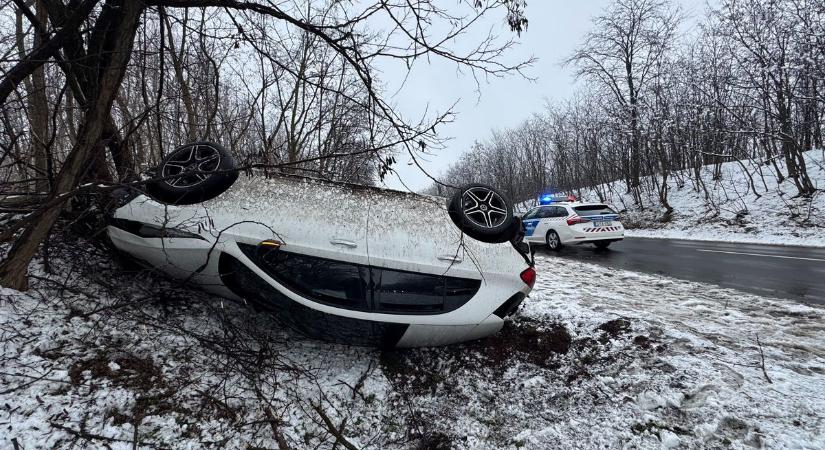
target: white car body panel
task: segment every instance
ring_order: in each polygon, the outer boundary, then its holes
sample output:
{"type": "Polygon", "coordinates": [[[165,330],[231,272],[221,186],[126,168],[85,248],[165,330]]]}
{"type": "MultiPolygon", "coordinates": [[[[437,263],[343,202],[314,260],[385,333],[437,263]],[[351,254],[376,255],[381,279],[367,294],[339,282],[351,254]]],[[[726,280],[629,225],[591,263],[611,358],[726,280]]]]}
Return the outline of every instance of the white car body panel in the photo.
{"type": "Polygon", "coordinates": [[[337,316],[386,323],[409,324],[397,346],[437,345],[472,339],[497,332],[503,324],[503,319],[491,313],[516,293],[528,294],[531,289],[519,276],[529,266],[511,244],[486,244],[464,236],[448,217],[444,199],[373,188],[339,184],[298,177],[250,177],[242,175],[229,190],[214,199],[198,205],[168,206],[141,195],[114,211],[113,217],[191,233],[201,238],[141,237],[115,226],[108,226],[109,236],[116,247],[175,278],[190,281],[215,294],[231,298],[238,298],[220,279],[218,260],[222,253],[231,255],[289,299],[314,310],[337,316]],[[305,298],[275,280],[248,258],[236,243],[255,245],[267,239],[281,241],[283,251],[370,266],[468,279],[482,280],[480,288],[471,300],[453,311],[437,314],[388,314],[339,308],[305,298]]]}

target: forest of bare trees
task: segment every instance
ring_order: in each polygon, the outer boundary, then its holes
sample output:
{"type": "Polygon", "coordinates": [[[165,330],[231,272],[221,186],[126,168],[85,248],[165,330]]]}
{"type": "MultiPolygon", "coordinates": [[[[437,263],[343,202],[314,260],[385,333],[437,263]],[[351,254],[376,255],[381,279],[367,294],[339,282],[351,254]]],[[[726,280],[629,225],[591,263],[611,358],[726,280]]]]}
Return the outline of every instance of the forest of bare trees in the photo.
{"type": "MultiPolygon", "coordinates": [[[[413,118],[400,116],[387,98],[377,67],[381,64],[401,64],[409,68],[419,58],[442,58],[479,77],[518,73],[529,61],[506,61],[506,52],[513,40],[476,27],[487,16],[515,34],[526,30],[525,5],[521,0],[469,1],[443,6],[431,1],[350,3],[331,0],[291,2],[227,0],[8,0],[0,2],[0,203],[0,242],[11,243],[0,265],[0,285],[25,289],[28,264],[64,213],[79,209],[78,195],[104,191],[126,184],[140,190],[149,170],[168,152],[186,142],[205,140],[219,142],[230,150],[242,167],[259,167],[369,184],[390,171],[396,151],[414,155],[438,142],[433,126],[452,116],[449,110],[413,118]]],[[[86,211],[100,211],[100,205],[83,205],[86,211]]]]}
{"type": "MultiPolygon", "coordinates": [[[[592,28],[574,53],[563,64],[573,70],[585,87],[565,102],[551,104],[515,128],[495,131],[446,172],[444,180],[453,185],[468,181],[484,181],[507,190],[517,201],[532,198],[545,190],[573,192],[581,188],[621,186],[639,205],[643,198],[656,197],[666,217],[672,213],[668,190],[674,179],[678,187],[689,186],[707,198],[708,189],[699,173],[703,165],[714,167],[719,177],[721,163],[738,161],[747,171],[753,193],[766,173],[792,182],[799,197],[810,197],[816,193],[802,152],[823,147],[823,129],[825,117],[825,2],[804,0],[724,0],[710,7],[696,28],[680,27],[686,18],[679,8],[667,0],[617,0],[593,21],[592,28]]],[[[604,200],[608,192],[596,192],[604,200]]]]}

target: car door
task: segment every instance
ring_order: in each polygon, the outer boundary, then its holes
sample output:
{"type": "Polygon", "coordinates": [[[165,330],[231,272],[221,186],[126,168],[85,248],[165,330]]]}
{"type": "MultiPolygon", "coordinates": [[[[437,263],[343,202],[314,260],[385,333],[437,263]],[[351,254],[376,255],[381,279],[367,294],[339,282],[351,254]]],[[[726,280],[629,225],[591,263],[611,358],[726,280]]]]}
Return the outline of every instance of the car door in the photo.
{"type": "Polygon", "coordinates": [[[538,215],[542,208],[533,208],[521,218],[524,225],[525,231],[525,240],[532,242],[541,242],[541,235],[535,232],[540,222],[538,215]]]}
{"type": "Polygon", "coordinates": [[[557,231],[562,243],[569,242],[572,238],[572,233],[569,226],[566,221],[566,220],[570,213],[566,207],[562,206],[557,206],[552,219],[551,219],[553,228],[557,231]]]}
{"type": "Polygon", "coordinates": [[[536,231],[536,236],[543,244],[548,231],[552,230],[556,231],[563,240],[567,232],[566,224],[563,219],[567,216],[567,212],[565,208],[561,206],[548,206],[543,208],[543,210],[540,215],[541,217],[541,222],[536,231]]]}
{"type": "Polygon", "coordinates": [[[287,216],[282,221],[282,230],[286,231],[288,246],[310,255],[334,260],[366,265],[368,264],[367,225],[367,213],[369,206],[369,200],[362,190],[350,186],[318,183],[314,190],[314,201],[305,203],[307,209],[305,214],[297,213],[291,217],[287,216]]]}
{"type": "Polygon", "coordinates": [[[555,207],[551,206],[544,206],[539,209],[535,217],[538,223],[536,224],[533,236],[534,241],[540,243],[544,243],[547,232],[551,227],[550,224],[550,218],[551,218],[555,207]]]}
{"type": "Polygon", "coordinates": [[[463,280],[477,280],[481,278],[479,270],[463,247],[461,230],[450,220],[444,199],[386,190],[376,190],[372,192],[367,222],[367,241],[375,306],[378,310],[387,311],[395,309],[408,311],[412,314],[425,314],[429,311],[450,309],[444,292],[454,292],[459,297],[466,287],[462,287],[463,280]]]}
{"type": "Polygon", "coordinates": [[[241,177],[229,192],[205,204],[211,212],[210,217],[219,231],[235,240],[253,245],[269,239],[282,243],[281,249],[286,252],[305,254],[310,256],[367,265],[366,221],[369,204],[363,188],[341,183],[335,183],[299,177],[280,176],[267,179],[262,177],[241,177]]]}

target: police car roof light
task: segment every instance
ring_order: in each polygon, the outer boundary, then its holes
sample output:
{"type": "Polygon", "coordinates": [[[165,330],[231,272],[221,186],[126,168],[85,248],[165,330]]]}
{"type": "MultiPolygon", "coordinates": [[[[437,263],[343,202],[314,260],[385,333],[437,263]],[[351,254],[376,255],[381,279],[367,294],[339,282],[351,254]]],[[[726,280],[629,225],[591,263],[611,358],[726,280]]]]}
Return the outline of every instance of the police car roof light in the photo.
{"type": "Polygon", "coordinates": [[[539,196],[539,205],[545,205],[557,202],[576,202],[576,197],[572,195],[563,195],[543,194],[539,196]]]}

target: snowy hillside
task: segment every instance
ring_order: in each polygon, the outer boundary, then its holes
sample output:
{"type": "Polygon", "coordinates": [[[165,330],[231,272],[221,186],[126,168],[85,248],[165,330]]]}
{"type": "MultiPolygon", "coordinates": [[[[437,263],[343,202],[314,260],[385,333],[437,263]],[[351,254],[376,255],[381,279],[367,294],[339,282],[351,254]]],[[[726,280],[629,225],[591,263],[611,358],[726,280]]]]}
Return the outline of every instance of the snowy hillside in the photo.
{"type": "MultiPolygon", "coordinates": [[[[659,205],[655,190],[643,199],[643,206],[636,206],[631,195],[625,193],[624,183],[614,183],[610,186],[599,186],[597,190],[607,193],[607,197],[601,200],[595,188],[577,193],[583,201],[606,201],[622,212],[623,221],[628,230],[625,235],[634,236],[781,244],[790,245],[825,246],[825,190],[825,150],[806,151],[808,172],[819,191],[811,199],[793,198],[797,192],[792,180],[787,179],[778,184],[776,174],[770,166],[758,167],[746,161],[741,165],[735,161],[722,164],[720,179],[714,181],[713,166],[704,166],[702,176],[708,192],[707,200],[703,190],[683,174],[669,177],[669,201],[675,212],[670,221],[662,222],[664,211],[659,205]],[[754,193],[749,176],[753,178],[754,193]]],[[[785,174],[784,164],[780,162],[779,166],[785,174]]]]}
{"type": "Polygon", "coordinates": [[[825,310],[665,277],[609,269],[551,256],[538,256],[538,285],[515,319],[500,333],[486,340],[443,348],[388,352],[309,341],[280,329],[276,323],[240,305],[179,286],[143,272],[118,273],[106,256],[82,245],[56,250],[50,262],[57,272],[47,275],[38,265],[30,293],[0,290],[0,448],[46,449],[55,448],[357,448],[361,449],[408,448],[728,448],[758,447],[812,449],[825,447],[825,310]],[[66,263],[81,258],[96,264],[83,271],[66,263]]]}

